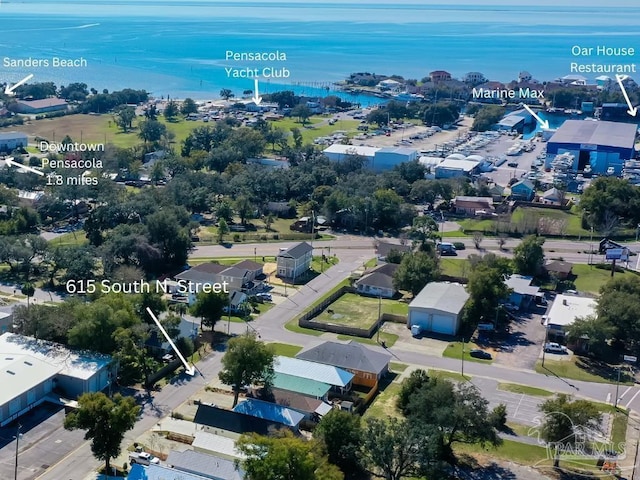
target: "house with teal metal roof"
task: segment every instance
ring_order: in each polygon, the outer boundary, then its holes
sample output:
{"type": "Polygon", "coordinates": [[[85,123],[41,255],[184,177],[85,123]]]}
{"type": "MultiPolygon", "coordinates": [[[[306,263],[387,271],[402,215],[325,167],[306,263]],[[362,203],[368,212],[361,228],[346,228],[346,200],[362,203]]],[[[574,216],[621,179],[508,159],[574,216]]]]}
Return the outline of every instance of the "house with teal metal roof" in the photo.
{"type": "Polygon", "coordinates": [[[312,398],[323,400],[328,400],[328,393],[331,389],[331,385],[311,379],[304,378],[282,373],[274,373],[272,386],[279,389],[294,392],[312,398]]]}
{"type": "Polygon", "coordinates": [[[293,358],[281,356],[276,356],[274,360],[274,372],[280,374],[285,374],[293,376],[317,381],[328,384],[337,391],[344,392],[351,390],[354,374],[343,369],[334,366],[293,358]]]}

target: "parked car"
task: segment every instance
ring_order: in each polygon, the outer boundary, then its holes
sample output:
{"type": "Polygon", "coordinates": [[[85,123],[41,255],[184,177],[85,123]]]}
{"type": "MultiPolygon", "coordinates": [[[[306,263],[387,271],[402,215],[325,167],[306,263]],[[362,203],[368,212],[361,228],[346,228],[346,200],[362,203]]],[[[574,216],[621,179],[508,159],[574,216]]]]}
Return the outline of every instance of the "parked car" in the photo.
{"type": "Polygon", "coordinates": [[[156,457],[147,452],[131,452],[129,455],[131,465],[138,463],[139,464],[144,465],[159,464],[160,460],[156,457]]]}
{"type": "Polygon", "coordinates": [[[268,293],[257,293],[256,296],[264,301],[272,302],[272,295],[268,293]]]}
{"type": "Polygon", "coordinates": [[[515,312],[519,311],[519,307],[517,305],[510,303],[505,303],[503,306],[506,310],[511,312],[515,312]]]}
{"type": "Polygon", "coordinates": [[[569,353],[566,347],[557,343],[553,342],[549,342],[545,344],[544,349],[546,353],[563,354],[569,353]]]}
{"type": "Polygon", "coordinates": [[[480,349],[472,349],[470,352],[470,356],[475,358],[488,360],[492,360],[492,356],[491,353],[485,351],[480,349]]]}

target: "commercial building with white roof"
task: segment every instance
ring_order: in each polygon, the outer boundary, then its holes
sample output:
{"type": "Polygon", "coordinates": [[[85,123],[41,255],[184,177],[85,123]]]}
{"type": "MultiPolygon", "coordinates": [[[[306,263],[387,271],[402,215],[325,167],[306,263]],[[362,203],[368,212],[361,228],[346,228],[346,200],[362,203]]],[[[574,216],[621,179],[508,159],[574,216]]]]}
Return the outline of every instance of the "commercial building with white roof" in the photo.
{"type": "Polygon", "coordinates": [[[333,144],[323,151],[324,155],[332,161],[342,161],[351,156],[357,156],[362,157],[367,161],[366,165],[372,165],[373,163],[376,152],[380,150],[380,148],[367,146],[362,146],[338,144],[333,144]]]}
{"type": "Polygon", "coordinates": [[[566,328],[574,323],[577,318],[583,318],[591,315],[595,315],[597,304],[596,299],[574,295],[563,295],[557,295],[548,313],[545,324],[551,334],[562,336],[566,335],[566,328]]]}
{"type": "Polygon", "coordinates": [[[83,393],[100,391],[106,388],[111,381],[113,364],[111,357],[87,352],[74,352],[57,343],[48,342],[12,333],[0,334],[0,384],[3,388],[0,392],[0,426],[3,426],[46,400],[48,395],[54,392],[65,398],[74,399],[83,393]]]}
{"type": "Polygon", "coordinates": [[[443,282],[433,282],[426,285],[410,304],[407,325],[411,330],[417,329],[421,332],[432,332],[455,336],[460,325],[462,311],[469,297],[463,285],[457,283],[443,282]]]}

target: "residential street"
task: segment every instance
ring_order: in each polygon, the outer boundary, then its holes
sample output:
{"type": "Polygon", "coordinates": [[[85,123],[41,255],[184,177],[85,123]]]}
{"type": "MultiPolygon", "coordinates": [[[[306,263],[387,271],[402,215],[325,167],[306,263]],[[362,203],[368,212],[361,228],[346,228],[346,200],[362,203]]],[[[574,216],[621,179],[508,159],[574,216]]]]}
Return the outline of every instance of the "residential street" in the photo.
{"type": "MultiPolygon", "coordinates": [[[[320,336],[312,336],[288,331],[283,327],[287,322],[305,309],[325,293],[374,256],[372,238],[352,237],[313,243],[318,255],[324,247],[325,254],[337,255],[341,261],[312,280],[306,285],[290,290],[288,298],[251,323],[251,327],[257,331],[263,340],[311,346],[328,339],[335,339],[336,335],[327,333],[320,336]]],[[[568,393],[602,402],[611,402],[616,390],[615,385],[583,382],[563,379],[550,374],[544,375],[528,370],[512,368],[507,365],[489,365],[465,361],[464,374],[504,382],[519,383],[554,391],[568,393]]],[[[125,446],[199,390],[219,372],[221,353],[217,352],[197,365],[204,377],[197,375],[166,386],[161,392],[156,392],[152,401],[145,403],[142,415],[135,427],[127,436],[125,446]]],[[[87,441],[58,463],[39,476],[30,475],[26,471],[18,477],[22,480],[37,478],[43,480],[83,480],[101,464],[93,458],[87,441]]],[[[396,346],[388,349],[396,361],[444,370],[460,371],[462,365],[459,360],[426,354],[413,344],[409,350],[403,342],[398,342],[396,346]]],[[[199,247],[192,253],[192,258],[220,257],[225,256],[244,257],[276,255],[280,249],[293,243],[280,243],[248,245],[235,245],[230,248],[216,245],[199,247]]],[[[640,387],[620,387],[621,405],[640,411],[640,387]]],[[[547,242],[544,246],[560,252],[582,250],[574,241],[555,240],[547,242]]],[[[239,323],[228,323],[223,320],[217,324],[216,329],[240,334],[245,332],[247,327],[239,323]]],[[[37,465],[37,448],[20,452],[20,464],[37,465]]],[[[586,263],[587,255],[574,254],[586,263]]],[[[474,247],[460,253],[476,253],[474,247]]],[[[12,443],[3,450],[13,447],[12,443]]]]}

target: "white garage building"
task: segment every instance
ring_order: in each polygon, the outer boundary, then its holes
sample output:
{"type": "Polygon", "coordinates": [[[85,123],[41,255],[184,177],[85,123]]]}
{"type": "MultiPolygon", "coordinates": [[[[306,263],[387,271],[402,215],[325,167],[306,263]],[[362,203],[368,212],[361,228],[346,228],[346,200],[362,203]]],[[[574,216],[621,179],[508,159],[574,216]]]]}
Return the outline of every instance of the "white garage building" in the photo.
{"type": "Polygon", "coordinates": [[[407,325],[413,331],[419,329],[420,332],[431,332],[449,335],[455,335],[459,329],[462,310],[469,297],[463,285],[457,283],[443,282],[434,282],[426,285],[410,304],[407,325]]]}

